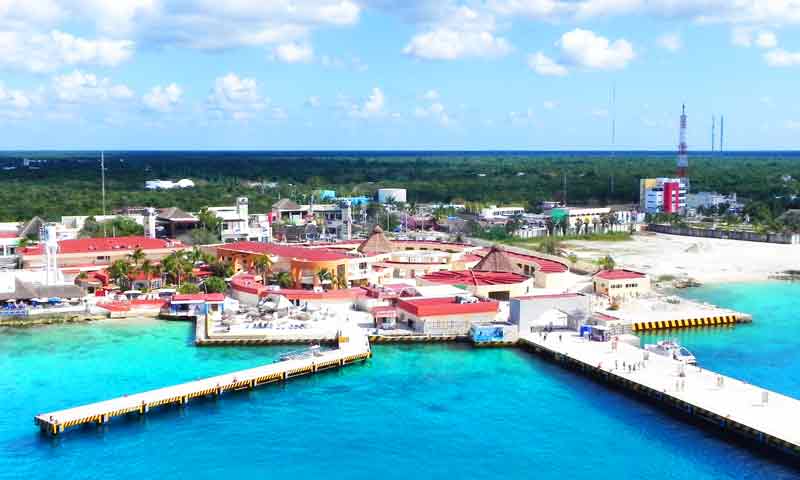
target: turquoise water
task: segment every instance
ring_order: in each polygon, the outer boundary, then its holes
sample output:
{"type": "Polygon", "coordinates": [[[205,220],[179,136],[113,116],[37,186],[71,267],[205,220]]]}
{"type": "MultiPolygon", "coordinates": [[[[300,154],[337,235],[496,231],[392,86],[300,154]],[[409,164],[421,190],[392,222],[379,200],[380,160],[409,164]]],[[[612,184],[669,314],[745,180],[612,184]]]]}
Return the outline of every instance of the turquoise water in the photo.
{"type": "MultiPolygon", "coordinates": [[[[79,428],[55,439],[40,435],[32,423],[33,414],[269,362],[283,348],[194,348],[189,324],[145,320],[115,323],[60,326],[0,332],[0,478],[30,479],[47,478],[236,478],[251,474],[263,478],[387,479],[434,478],[492,478],[593,479],[607,477],[653,479],[687,479],[798,478],[800,471],[738,446],[670,416],[660,410],[517,349],[475,349],[465,346],[377,346],[369,363],[272,386],[156,411],[145,417],[116,418],[108,426],[79,428]]],[[[793,329],[800,286],[779,283],[702,288],[690,292],[691,296],[756,313],[753,326],[677,333],[705,366],[800,397],[800,336],[793,329]]]]}

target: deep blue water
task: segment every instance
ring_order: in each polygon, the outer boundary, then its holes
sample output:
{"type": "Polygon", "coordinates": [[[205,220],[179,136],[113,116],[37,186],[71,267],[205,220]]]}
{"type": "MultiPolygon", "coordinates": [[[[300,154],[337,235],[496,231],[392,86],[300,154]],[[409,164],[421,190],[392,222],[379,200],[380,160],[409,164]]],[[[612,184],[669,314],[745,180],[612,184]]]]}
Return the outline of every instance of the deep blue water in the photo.
{"type": "MultiPolygon", "coordinates": [[[[642,402],[517,349],[475,349],[465,346],[377,346],[369,363],[246,392],[154,411],[147,417],[116,418],[108,426],[78,428],[54,439],[40,435],[31,422],[35,413],[269,362],[282,348],[194,348],[189,324],[147,321],[60,326],[0,332],[0,478],[215,478],[304,478],[347,479],[490,478],[594,479],[598,478],[695,479],[799,478],[800,471],[733,444],[642,402]]],[[[676,334],[699,358],[702,365],[800,397],[800,336],[795,328],[800,285],[770,283],[701,288],[687,293],[691,296],[755,313],[757,322],[750,326],[687,331],[676,334]]]]}

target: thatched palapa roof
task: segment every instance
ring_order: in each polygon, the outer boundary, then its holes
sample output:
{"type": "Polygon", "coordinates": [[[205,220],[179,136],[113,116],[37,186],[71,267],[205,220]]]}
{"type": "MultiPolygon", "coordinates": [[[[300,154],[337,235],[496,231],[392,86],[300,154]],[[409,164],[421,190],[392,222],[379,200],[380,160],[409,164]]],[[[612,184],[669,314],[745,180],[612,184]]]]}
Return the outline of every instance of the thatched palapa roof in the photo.
{"type": "Polygon", "coordinates": [[[521,269],[511,260],[502,247],[498,245],[494,245],[486,255],[472,269],[476,271],[493,272],[504,272],[509,273],[522,274],[521,269]]]}
{"type": "Polygon", "coordinates": [[[367,255],[376,255],[380,254],[391,253],[394,249],[390,241],[385,236],[382,228],[378,225],[376,225],[371,235],[359,245],[357,250],[361,253],[367,255]]]}

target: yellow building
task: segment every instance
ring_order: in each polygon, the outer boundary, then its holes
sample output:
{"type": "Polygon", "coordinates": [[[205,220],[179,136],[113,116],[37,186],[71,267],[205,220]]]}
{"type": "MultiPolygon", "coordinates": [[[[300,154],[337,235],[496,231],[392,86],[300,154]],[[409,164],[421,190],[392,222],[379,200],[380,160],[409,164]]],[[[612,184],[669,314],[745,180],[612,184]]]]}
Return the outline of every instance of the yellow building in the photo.
{"type": "Polygon", "coordinates": [[[635,298],[650,291],[650,281],[648,276],[642,273],[629,270],[605,270],[596,274],[593,278],[593,287],[596,294],[607,296],[612,302],[620,302],[628,299],[635,298]]]}

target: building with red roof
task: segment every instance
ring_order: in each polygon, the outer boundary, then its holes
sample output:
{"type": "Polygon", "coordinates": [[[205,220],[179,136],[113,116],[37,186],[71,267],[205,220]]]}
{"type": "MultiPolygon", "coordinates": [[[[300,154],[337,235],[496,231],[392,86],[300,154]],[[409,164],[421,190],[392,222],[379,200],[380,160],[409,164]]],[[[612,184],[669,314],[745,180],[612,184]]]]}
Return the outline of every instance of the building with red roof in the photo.
{"type": "Polygon", "coordinates": [[[473,323],[490,323],[494,321],[499,311],[499,302],[492,300],[486,300],[466,295],[462,296],[457,296],[433,298],[402,298],[397,300],[396,307],[398,314],[398,321],[407,324],[409,329],[422,334],[431,335],[467,335],[473,323]]]}
{"type": "Polygon", "coordinates": [[[248,241],[231,243],[217,246],[217,258],[230,262],[236,272],[254,271],[260,257],[267,256],[271,262],[272,272],[288,272],[292,277],[295,289],[321,287],[335,289],[346,286],[356,286],[377,283],[381,272],[372,268],[375,259],[355,253],[350,253],[339,250],[301,245],[284,245],[248,241]],[[324,271],[328,273],[320,275],[324,271]]]}
{"type": "MultiPolygon", "coordinates": [[[[158,261],[170,254],[185,248],[184,243],[174,240],[149,238],[142,236],[129,236],[125,237],[91,238],[64,240],[58,242],[59,246],[57,262],[59,268],[85,266],[110,265],[113,261],[126,258],[137,249],[141,249],[144,253],[146,258],[152,261],[158,261]]],[[[18,249],[17,253],[21,255],[23,268],[38,268],[44,266],[44,248],[42,244],[18,249]]]]}
{"type": "Polygon", "coordinates": [[[520,273],[472,270],[462,270],[460,271],[440,271],[428,274],[418,279],[419,285],[451,285],[463,288],[472,295],[506,301],[510,298],[529,294],[534,289],[534,279],[520,273]]]}
{"type": "Polygon", "coordinates": [[[619,302],[638,297],[651,291],[650,279],[646,274],[630,270],[620,269],[615,270],[604,270],[594,275],[593,280],[593,286],[595,294],[607,296],[613,302],[619,302]]]}

